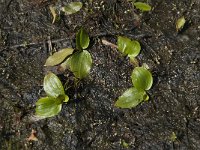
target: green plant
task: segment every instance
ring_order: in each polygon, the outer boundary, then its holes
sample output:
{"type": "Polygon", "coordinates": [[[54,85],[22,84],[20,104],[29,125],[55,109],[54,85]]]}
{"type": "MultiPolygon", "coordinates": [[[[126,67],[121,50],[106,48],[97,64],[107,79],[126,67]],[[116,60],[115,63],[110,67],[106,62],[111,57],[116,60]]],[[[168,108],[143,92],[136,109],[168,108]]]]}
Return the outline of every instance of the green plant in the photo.
{"type": "Polygon", "coordinates": [[[126,55],[132,60],[140,53],[141,47],[139,42],[135,40],[132,40],[126,37],[118,36],[117,43],[117,47],[120,52],[124,55],[126,55]]]}
{"type": "Polygon", "coordinates": [[[184,26],[186,22],[185,17],[183,16],[179,18],[176,22],[176,28],[177,32],[181,30],[184,26]]]}
{"type": "Polygon", "coordinates": [[[146,3],[140,2],[135,2],[135,0],[128,0],[128,1],[132,2],[133,7],[135,7],[135,8],[140,10],[141,11],[150,11],[152,9],[151,6],[146,3]]]}
{"type": "Polygon", "coordinates": [[[149,97],[146,92],[147,89],[148,91],[151,87],[153,83],[153,78],[151,72],[146,69],[147,68],[141,67],[136,67],[133,71],[131,76],[133,87],[130,88],[123,93],[118,99],[115,104],[116,107],[125,108],[132,108],[136,106],[141,103],[141,102],[146,101],[150,98],[149,97]]]}
{"type": "Polygon", "coordinates": [[[52,23],[54,23],[57,19],[58,13],[59,15],[61,11],[65,13],[66,15],[70,15],[75,13],[79,11],[81,10],[79,9],[81,9],[83,5],[82,2],[72,2],[70,3],[69,3],[65,6],[61,7],[51,6],[49,8],[51,13],[53,17],[53,19],[52,23]]]}
{"type": "Polygon", "coordinates": [[[79,9],[81,9],[83,5],[82,2],[72,2],[70,3],[60,9],[68,15],[73,14],[79,11],[81,10],[79,9]]]}
{"type": "Polygon", "coordinates": [[[92,58],[90,54],[86,49],[88,48],[90,41],[89,37],[86,31],[82,28],[77,32],[76,37],[76,48],[75,50],[71,48],[66,48],[54,53],[52,56],[48,57],[48,58],[46,61],[45,66],[54,66],[59,64],[62,63],[61,65],[64,69],[68,66],[75,76],[77,78],[81,79],[85,77],[89,74],[92,64],[92,58]]]}
{"type": "Polygon", "coordinates": [[[64,102],[67,103],[69,99],[70,98],[66,95],[62,84],[58,77],[54,74],[50,72],[44,78],[43,86],[44,88],[45,93],[46,91],[47,96],[39,99],[36,103],[36,115],[43,118],[51,117],[56,115],[61,111],[62,105],[64,102]]]}
{"type": "MultiPolygon", "coordinates": [[[[136,106],[141,103],[141,102],[146,101],[150,98],[149,97],[146,92],[147,89],[148,91],[151,87],[153,83],[153,78],[151,72],[149,72],[144,66],[142,67],[136,67],[133,71],[131,76],[133,87],[130,88],[123,93],[118,99],[115,104],[116,107],[125,108],[132,108],[136,106]]],[[[139,42],[135,40],[132,40],[126,37],[118,36],[117,43],[117,45],[115,45],[105,40],[102,40],[102,43],[118,49],[124,56],[128,56],[132,62],[137,62],[135,57],[140,53],[141,47],[139,42]]]]}

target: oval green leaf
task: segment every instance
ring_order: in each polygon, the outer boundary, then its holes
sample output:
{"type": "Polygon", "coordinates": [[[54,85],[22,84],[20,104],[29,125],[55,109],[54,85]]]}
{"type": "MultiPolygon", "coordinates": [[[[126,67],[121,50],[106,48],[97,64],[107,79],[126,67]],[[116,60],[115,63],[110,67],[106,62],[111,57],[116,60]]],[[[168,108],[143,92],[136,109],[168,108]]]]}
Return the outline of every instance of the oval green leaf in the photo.
{"type": "Polygon", "coordinates": [[[58,96],[62,95],[64,96],[65,94],[64,89],[61,82],[58,77],[54,74],[50,72],[50,73],[47,74],[44,79],[44,84],[43,82],[44,89],[46,93],[49,97],[57,98],[58,96]]]}
{"type": "Polygon", "coordinates": [[[146,93],[144,90],[137,90],[137,89],[133,87],[129,89],[124,92],[118,99],[115,104],[116,107],[125,108],[131,108],[135,107],[143,101],[147,94],[146,93]]]}
{"type": "Polygon", "coordinates": [[[151,6],[145,3],[141,2],[135,2],[134,5],[136,8],[142,11],[150,11],[151,10],[151,6]]]}
{"type": "Polygon", "coordinates": [[[149,90],[151,87],[153,83],[153,78],[151,72],[146,69],[147,68],[141,67],[136,67],[133,71],[131,76],[132,82],[135,88],[139,90],[149,90]]]}
{"type": "Polygon", "coordinates": [[[91,67],[92,63],[92,59],[90,53],[88,51],[84,50],[80,52],[77,52],[70,57],[69,60],[70,69],[74,74],[76,78],[80,78],[81,79],[85,77],[89,74],[91,67]]]}
{"type": "Polygon", "coordinates": [[[184,17],[183,15],[182,17],[177,20],[176,25],[176,29],[177,31],[181,30],[184,26],[186,22],[185,18],[184,17]]]}
{"type": "Polygon", "coordinates": [[[61,101],[58,99],[50,97],[46,97],[39,99],[36,103],[36,115],[44,118],[51,117],[56,115],[61,111],[62,105],[62,101],[61,101]]]}
{"type": "Polygon", "coordinates": [[[73,14],[77,12],[82,8],[83,4],[80,2],[72,2],[67,5],[61,8],[62,12],[63,11],[68,15],[73,14]]]}
{"type": "Polygon", "coordinates": [[[128,38],[120,36],[118,36],[117,44],[118,46],[118,50],[124,54],[124,55],[128,55],[130,57],[135,57],[140,53],[141,47],[139,42],[134,40],[131,40],[128,38]]]}
{"type": "Polygon", "coordinates": [[[61,50],[57,52],[56,52],[52,55],[49,57],[48,58],[46,61],[45,66],[54,66],[60,64],[65,58],[73,53],[74,49],[70,48],[65,48],[61,50]]]}
{"type": "Polygon", "coordinates": [[[78,50],[82,50],[87,48],[89,45],[90,40],[88,35],[86,31],[82,28],[81,28],[76,35],[76,47],[78,50]]]}

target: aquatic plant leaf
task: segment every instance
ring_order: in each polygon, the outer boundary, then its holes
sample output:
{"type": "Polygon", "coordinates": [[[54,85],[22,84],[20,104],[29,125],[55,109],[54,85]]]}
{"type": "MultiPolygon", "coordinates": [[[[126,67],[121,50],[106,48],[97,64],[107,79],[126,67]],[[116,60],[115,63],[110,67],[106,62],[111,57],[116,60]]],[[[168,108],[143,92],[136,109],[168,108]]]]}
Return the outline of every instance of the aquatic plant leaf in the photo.
{"type": "Polygon", "coordinates": [[[184,17],[183,15],[182,17],[177,20],[176,23],[176,29],[177,31],[181,30],[184,26],[186,22],[185,18],[184,17]]]}
{"type": "Polygon", "coordinates": [[[53,17],[52,25],[55,21],[57,16],[57,15],[55,7],[51,6],[49,8],[51,13],[53,17]]]}
{"type": "Polygon", "coordinates": [[[139,90],[149,90],[151,87],[153,83],[153,78],[151,72],[146,69],[147,68],[141,67],[138,67],[134,68],[134,69],[131,76],[132,82],[135,88],[139,90]]]}
{"type": "Polygon", "coordinates": [[[133,87],[131,88],[130,88],[123,93],[118,99],[115,104],[116,107],[125,108],[131,108],[135,107],[143,101],[146,94],[147,93],[143,90],[137,90],[137,89],[133,87]]]}
{"type": "Polygon", "coordinates": [[[73,14],[77,12],[82,8],[83,4],[80,2],[72,2],[61,8],[62,12],[63,11],[68,15],[73,14]]]}
{"type": "Polygon", "coordinates": [[[50,73],[47,74],[44,78],[44,84],[43,82],[44,89],[46,93],[49,97],[57,98],[59,96],[64,96],[65,94],[64,89],[61,82],[58,77],[54,74],[50,72],[50,73]]]}
{"type": "Polygon", "coordinates": [[[118,36],[117,44],[118,46],[118,50],[124,54],[125,55],[127,55],[132,58],[133,57],[135,57],[140,53],[141,47],[139,42],[134,40],[131,40],[128,38],[120,36],[118,36]]]}
{"type": "Polygon", "coordinates": [[[78,50],[82,50],[87,48],[89,45],[90,40],[88,35],[86,31],[82,28],[81,28],[76,35],[76,47],[78,50]]]}
{"type": "Polygon", "coordinates": [[[76,78],[80,78],[81,79],[85,77],[89,74],[91,67],[92,63],[92,59],[90,53],[88,51],[84,50],[83,51],[79,51],[73,54],[69,59],[70,70],[73,72],[76,78]]]}
{"type": "Polygon", "coordinates": [[[74,49],[70,48],[63,48],[65,49],[61,49],[60,51],[54,53],[53,55],[49,56],[47,60],[46,61],[45,66],[54,66],[60,64],[65,58],[73,53],[74,49]]]}
{"type": "Polygon", "coordinates": [[[136,2],[132,4],[138,9],[142,11],[150,11],[151,10],[151,6],[146,3],[140,2],[136,2]]]}
{"type": "Polygon", "coordinates": [[[56,115],[61,111],[62,105],[62,101],[59,99],[58,99],[51,97],[46,97],[39,99],[36,103],[36,115],[44,118],[51,117],[56,115]]]}

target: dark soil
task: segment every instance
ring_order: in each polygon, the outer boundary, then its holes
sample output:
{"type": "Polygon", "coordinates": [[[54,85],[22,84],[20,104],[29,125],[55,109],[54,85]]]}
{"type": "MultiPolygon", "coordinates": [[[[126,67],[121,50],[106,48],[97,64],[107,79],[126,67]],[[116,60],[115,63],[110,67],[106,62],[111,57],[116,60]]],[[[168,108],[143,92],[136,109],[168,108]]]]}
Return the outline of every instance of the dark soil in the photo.
{"type": "Polygon", "coordinates": [[[25,150],[29,149],[38,150],[91,150],[114,150],[123,149],[146,150],[171,150],[175,149],[186,150],[200,150],[200,144],[200,62],[200,0],[149,0],[149,4],[154,7],[152,11],[143,13],[133,9],[131,3],[126,0],[82,0],[84,5],[80,12],[69,16],[61,15],[61,19],[52,25],[52,16],[49,9],[49,5],[64,5],[71,0],[63,0],[62,2],[38,0],[0,0],[0,150],[25,150]],[[62,111],[59,115],[48,119],[38,120],[34,116],[35,103],[44,93],[42,87],[43,79],[49,68],[44,67],[45,60],[52,52],[49,46],[51,42],[54,49],[69,47],[75,47],[75,34],[82,25],[87,30],[92,40],[89,50],[93,59],[93,64],[90,76],[79,83],[78,87],[73,87],[73,75],[68,71],[59,74],[63,81],[71,83],[72,87],[68,91],[70,98],[70,102],[62,107],[62,111]],[[150,100],[139,105],[132,109],[119,109],[114,106],[115,101],[127,88],[131,87],[130,74],[134,67],[127,58],[123,57],[117,50],[102,44],[100,39],[105,39],[114,43],[116,42],[117,35],[122,35],[139,40],[142,45],[142,52],[137,58],[141,66],[144,62],[149,66],[154,78],[153,88],[149,92],[150,100]],[[177,34],[174,22],[181,16],[185,16],[187,22],[184,28],[177,34]],[[36,132],[37,141],[27,141],[33,128],[36,132]],[[128,148],[123,147],[123,141],[129,144],[128,148]],[[173,132],[178,138],[172,139],[173,132]]]}

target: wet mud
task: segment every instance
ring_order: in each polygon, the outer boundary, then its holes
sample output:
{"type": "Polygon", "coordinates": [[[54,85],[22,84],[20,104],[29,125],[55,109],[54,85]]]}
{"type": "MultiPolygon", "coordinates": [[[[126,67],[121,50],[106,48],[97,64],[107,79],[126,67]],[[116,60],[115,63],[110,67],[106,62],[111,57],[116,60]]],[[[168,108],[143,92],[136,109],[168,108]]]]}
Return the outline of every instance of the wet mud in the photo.
{"type": "MultiPolygon", "coordinates": [[[[112,0],[108,1],[90,0],[82,0],[84,5],[80,12],[72,15],[61,15],[60,20],[52,24],[52,16],[49,9],[49,5],[58,5],[57,1],[1,0],[0,5],[0,149],[17,150],[52,150],[56,149],[63,150],[116,150],[120,149],[141,150],[196,150],[200,149],[200,80],[200,2],[196,0],[182,1],[150,0],[149,4],[154,8],[151,12],[141,12],[133,9],[131,3],[126,0],[112,0]],[[59,115],[48,119],[38,120],[34,116],[35,103],[44,93],[42,85],[44,77],[49,68],[44,67],[45,59],[57,49],[75,46],[75,34],[82,25],[91,36],[91,43],[88,49],[93,59],[93,65],[90,75],[74,87],[73,76],[68,70],[62,73],[51,67],[61,78],[63,83],[68,82],[71,87],[66,91],[69,95],[70,99],[69,103],[64,105],[59,115]],[[154,83],[152,88],[149,92],[150,100],[139,105],[132,109],[119,109],[114,106],[115,101],[127,88],[131,87],[130,75],[134,67],[127,58],[122,56],[117,50],[103,44],[102,39],[115,43],[118,35],[122,35],[139,41],[142,46],[141,53],[137,58],[140,65],[147,63],[153,75],[154,83]],[[187,22],[184,28],[177,34],[175,23],[180,16],[185,16],[187,22]],[[32,130],[36,131],[37,141],[28,140],[32,130]],[[51,42],[53,49],[49,46],[51,42]]],[[[58,2],[64,5],[71,1],[58,2]]]]}

